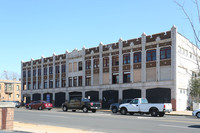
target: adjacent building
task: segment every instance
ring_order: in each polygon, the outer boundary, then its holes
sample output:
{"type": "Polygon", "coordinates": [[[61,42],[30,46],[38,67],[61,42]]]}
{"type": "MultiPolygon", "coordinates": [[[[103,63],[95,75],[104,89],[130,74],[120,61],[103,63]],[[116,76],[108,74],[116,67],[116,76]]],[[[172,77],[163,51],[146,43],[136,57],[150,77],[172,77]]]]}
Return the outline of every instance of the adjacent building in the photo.
{"type": "Polygon", "coordinates": [[[21,102],[21,81],[17,81],[16,79],[12,80],[0,80],[0,101],[17,101],[21,102]]]}
{"type": "Polygon", "coordinates": [[[141,97],[146,97],[150,102],[157,103],[161,102],[172,103],[174,110],[185,110],[188,104],[189,84],[190,79],[198,72],[199,50],[186,38],[177,32],[177,28],[174,26],[168,31],[150,35],[146,35],[144,32],[140,37],[128,40],[123,40],[121,37],[118,42],[107,44],[100,43],[97,47],[89,48],[88,49],[83,47],[82,50],[75,49],[71,52],[66,51],[66,53],[59,55],[54,54],[50,57],[42,57],[39,59],[31,59],[31,61],[21,62],[21,71],[22,99],[26,98],[27,102],[35,100],[46,100],[51,102],[58,107],[66,100],[85,97],[89,98],[93,101],[101,101],[103,108],[108,108],[111,103],[117,102],[123,99],[127,99],[141,97]]]}

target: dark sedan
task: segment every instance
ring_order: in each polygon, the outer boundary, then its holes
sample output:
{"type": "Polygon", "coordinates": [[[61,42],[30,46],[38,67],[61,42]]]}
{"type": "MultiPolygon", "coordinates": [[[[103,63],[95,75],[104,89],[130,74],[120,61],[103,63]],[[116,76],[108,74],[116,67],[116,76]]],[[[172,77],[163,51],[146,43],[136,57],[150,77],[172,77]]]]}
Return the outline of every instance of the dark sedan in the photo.
{"type": "Polygon", "coordinates": [[[127,103],[128,103],[133,99],[124,99],[119,103],[114,103],[110,105],[110,109],[112,112],[113,113],[117,113],[119,108],[120,104],[127,103]]]}

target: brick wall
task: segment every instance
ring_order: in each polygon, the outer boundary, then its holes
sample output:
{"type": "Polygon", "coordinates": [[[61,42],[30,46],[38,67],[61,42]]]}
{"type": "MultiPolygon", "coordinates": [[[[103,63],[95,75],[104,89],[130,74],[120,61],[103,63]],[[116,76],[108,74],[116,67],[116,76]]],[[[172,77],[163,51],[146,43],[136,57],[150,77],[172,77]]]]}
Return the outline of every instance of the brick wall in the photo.
{"type": "Polygon", "coordinates": [[[14,108],[10,108],[2,107],[0,109],[0,129],[3,130],[13,130],[13,126],[14,116],[14,108]]]}

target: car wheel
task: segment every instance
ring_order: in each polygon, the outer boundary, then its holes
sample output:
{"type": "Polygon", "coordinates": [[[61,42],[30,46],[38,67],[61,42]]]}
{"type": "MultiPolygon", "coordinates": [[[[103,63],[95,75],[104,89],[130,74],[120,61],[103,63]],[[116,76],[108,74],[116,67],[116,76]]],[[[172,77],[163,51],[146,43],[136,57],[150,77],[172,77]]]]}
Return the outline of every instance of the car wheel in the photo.
{"type": "Polygon", "coordinates": [[[196,114],[197,118],[200,118],[200,112],[199,112],[196,114]]]}
{"type": "Polygon", "coordinates": [[[68,109],[67,106],[63,106],[62,110],[65,112],[67,112],[68,109]]]}
{"type": "Polygon", "coordinates": [[[152,109],[150,112],[151,116],[153,117],[157,117],[158,113],[158,110],[156,109],[152,109]]]}
{"type": "Polygon", "coordinates": [[[165,114],[166,113],[163,112],[159,113],[159,117],[163,117],[165,114]]]}
{"type": "Polygon", "coordinates": [[[42,109],[41,105],[38,109],[38,110],[42,110],[42,109]]]}
{"type": "Polygon", "coordinates": [[[128,114],[133,115],[135,114],[131,112],[131,113],[128,114]]]}
{"type": "Polygon", "coordinates": [[[112,108],[112,113],[117,113],[117,108],[115,107],[112,108]]]}
{"type": "Polygon", "coordinates": [[[122,115],[126,115],[127,113],[127,109],[126,108],[122,108],[121,111],[120,111],[122,115]]]}
{"type": "Polygon", "coordinates": [[[47,109],[50,110],[52,109],[47,109]]]}
{"type": "Polygon", "coordinates": [[[72,112],[76,112],[76,110],[72,110],[72,112]]]}
{"type": "Polygon", "coordinates": [[[83,112],[86,113],[88,112],[88,108],[87,107],[83,107],[83,112]]]}
{"type": "Polygon", "coordinates": [[[91,111],[94,113],[97,111],[95,109],[91,111]]]}

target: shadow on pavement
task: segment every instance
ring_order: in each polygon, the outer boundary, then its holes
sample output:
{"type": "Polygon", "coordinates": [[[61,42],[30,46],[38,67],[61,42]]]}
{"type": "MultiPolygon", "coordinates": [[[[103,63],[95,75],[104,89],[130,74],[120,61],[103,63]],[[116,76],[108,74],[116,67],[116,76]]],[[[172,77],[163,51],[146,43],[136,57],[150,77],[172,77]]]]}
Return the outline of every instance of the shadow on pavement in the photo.
{"type": "Polygon", "coordinates": [[[34,132],[21,131],[10,131],[0,130],[0,133],[32,133],[34,132]]]}
{"type": "Polygon", "coordinates": [[[200,130],[200,125],[192,125],[187,127],[191,128],[199,128],[200,130]]]}

